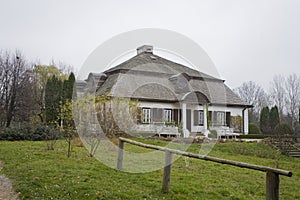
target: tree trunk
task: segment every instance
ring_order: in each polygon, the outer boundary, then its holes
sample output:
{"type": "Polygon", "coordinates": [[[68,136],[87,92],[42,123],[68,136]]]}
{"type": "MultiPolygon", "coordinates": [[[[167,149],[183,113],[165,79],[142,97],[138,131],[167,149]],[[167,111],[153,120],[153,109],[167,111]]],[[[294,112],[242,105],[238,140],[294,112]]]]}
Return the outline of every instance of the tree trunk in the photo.
{"type": "Polygon", "coordinates": [[[71,140],[69,137],[68,142],[68,148],[67,157],[69,158],[71,155],[71,140]]]}

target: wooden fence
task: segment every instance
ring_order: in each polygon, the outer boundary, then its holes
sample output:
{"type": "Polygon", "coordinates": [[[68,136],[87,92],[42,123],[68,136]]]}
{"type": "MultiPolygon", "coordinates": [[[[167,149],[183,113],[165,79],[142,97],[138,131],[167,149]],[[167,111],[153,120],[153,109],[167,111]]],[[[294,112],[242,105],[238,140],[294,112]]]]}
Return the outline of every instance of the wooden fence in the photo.
{"type": "Polygon", "coordinates": [[[122,169],[124,149],[124,143],[126,142],[135,145],[143,147],[157,150],[165,152],[165,162],[164,173],[162,183],[162,191],[167,194],[170,190],[171,164],[172,166],[172,155],[175,154],[202,160],[214,162],[224,164],[230,165],[238,167],[251,169],[266,172],[266,200],[279,200],[279,185],[280,181],[279,176],[280,175],[291,177],[292,176],[292,172],[280,169],[263,166],[256,165],[240,162],[230,160],[222,159],[214,157],[191,153],[179,150],[171,149],[154,145],[146,144],[125,138],[119,137],[119,148],[117,165],[117,169],[120,170],[122,169]]]}

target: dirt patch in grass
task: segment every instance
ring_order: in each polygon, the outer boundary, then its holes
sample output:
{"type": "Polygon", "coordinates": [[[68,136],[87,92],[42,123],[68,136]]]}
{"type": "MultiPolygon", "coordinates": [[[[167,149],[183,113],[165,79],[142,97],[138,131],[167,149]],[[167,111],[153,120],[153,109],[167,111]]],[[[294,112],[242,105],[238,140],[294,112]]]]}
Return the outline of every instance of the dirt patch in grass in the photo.
{"type": "MultiPolygon", "coordinates": [[[[5,176],[1,174],[0,173],[0,196],[0,200],[17,200],[19,199],[18,196],[13,190],[11,181],[5,176]]],[[[1,173],[2,165],[1,160],[0,163],[0,172],[1,173]]]]}

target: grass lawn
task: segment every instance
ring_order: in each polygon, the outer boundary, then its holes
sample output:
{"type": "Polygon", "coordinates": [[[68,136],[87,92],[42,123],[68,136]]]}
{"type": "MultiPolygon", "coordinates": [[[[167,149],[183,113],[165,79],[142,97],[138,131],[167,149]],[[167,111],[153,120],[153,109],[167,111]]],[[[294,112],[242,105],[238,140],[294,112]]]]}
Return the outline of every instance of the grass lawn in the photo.
{"type": "MultiPolygon", "coordinates": [[[[185,162],[183,158],[179,158],[172,166],[171,183],[171,191],[168,195],[161,192],[163,169],[152,172],[134,174],[117,171],[104,165],[95,159],[89,157],[86,149],[82,147],[74,147],[71,158],[66,158],[66,143],[59,140],[54,151],[46,150],[46,142],[1,142],[0,143],[0,159],[4,164],[2,172],[13,180],[15,191],[20,192],[20,197],[24,199],[143,199],[256,199],[265,199],[265,173],[257,171],[193,159],[189,159],[190,168],[184,168],[185,162]]],[[[209,155],[227,159],[280,168],[292,171],[292,178],[280,176],[280,199],[300,199],[300,159],[289,158],[279,154],[267,145],[255,143],[218,143],[209,155]]],[[[125,143],[125,150],[139,152],[150,151],[125,143]]],[[[165,145],[162,141],[146,139],[140,139],[140,141],[157,145],[165,145]]],[[[187,150],[195,153],[199,152],[199,144],[194,144],[187,150]]]]}

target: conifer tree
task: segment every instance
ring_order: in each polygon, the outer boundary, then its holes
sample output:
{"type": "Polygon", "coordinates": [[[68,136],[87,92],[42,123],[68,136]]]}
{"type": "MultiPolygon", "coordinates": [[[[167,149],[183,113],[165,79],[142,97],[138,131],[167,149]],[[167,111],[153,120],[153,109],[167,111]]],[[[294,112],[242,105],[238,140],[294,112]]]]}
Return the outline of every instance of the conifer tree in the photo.
{"type": "Polygon", "coordinates": [[[270,112],[268,107],[263,107],[260,114],[260,128],[262,132],[262,133],[267,134],[270,132],[269,118],[269,114],[270,112]]]}
{"type": "Polygon", "coordinates": [[[272,132],[273,134],[275,129],[275,128],[280,122],[278,108],[275,104],[275,106],[271,108],[269,116],[269,121],[270,129],[272,132]]]}
{"type": "Polygon", "coordinates": [[[75,82],[75,76],[73,72],[71,72],[68,78],[69,79],[64,80],[63,85],[63,91],[62,100],[63,104],[66,100],[72,100],[73,93],[73,89],[75,82]]]}
{"type": "Polygon", "coordinates": [[[60,124],[60,121],[58,117],[60,113],[60,105],[62,97],[62,81],[57,78],[57,77],[53,75],[51,79],[48,80],[46,84],[45,95],[45,107],[46,123],[49,125],[60,124]]]}

